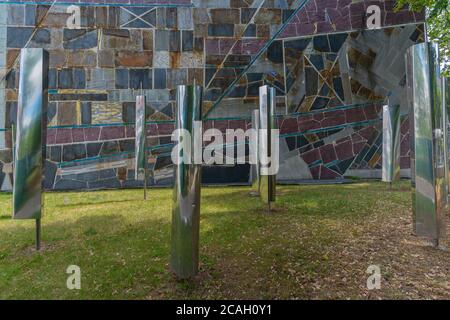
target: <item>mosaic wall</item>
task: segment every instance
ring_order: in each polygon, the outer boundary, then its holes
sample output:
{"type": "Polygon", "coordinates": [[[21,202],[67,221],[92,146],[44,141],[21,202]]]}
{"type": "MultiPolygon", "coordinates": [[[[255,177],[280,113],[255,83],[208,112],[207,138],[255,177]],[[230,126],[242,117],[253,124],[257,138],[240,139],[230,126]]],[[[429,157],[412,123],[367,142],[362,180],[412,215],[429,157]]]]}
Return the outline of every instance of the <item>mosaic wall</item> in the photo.
{"type": "MultiPolygon", "coordinates": [[[[1,4],[0,23],[0,66],[3,80],[0,85],[0,137],[0,186],[3,191],[9,189],[12,183],[11,166],[11,125],[14,121],[17,107],[18,59],[20,47],[44,47],[50,54],[48,133],[48,155],[45,184],[48,189],[111,188],[139,186],[143,183],[134,180],[134,103],[136,94],[144,94],[147,100],[150,184],[166,185],[172,182],[171,149],[176,85],[197,83],[204,86],[204,128],[250,128],[250,111],[257,107],[258,87],[266,83],[277,88],[277,109],[281,134],[281,157],[280,180],[318,179],[341,179],[362,170],[377,170],[381,164],[381,128],[380,113],[382,102],[389,95],[391,103],[401,103],[404,115],[404,53],[407,47],[423,40],[423,13],[413,13],[404,8],[397,12],[393,10],[394,1],[304,0],[203,0],[143,1],[146,6],[127,6],[127,1],[107,1],[117,6],[81,6],[81,29],[67,29],[67,5],[23,4],[16,0],[13,4],[1,4]],[[365,31],[366,9],[371,3],[381,7],[381,29],[365,31]]],[[[205,166],[203,177],[205,183],[247,183],[249,179],[249,164],[237,164],[233,166],[205,166]]],[[[402,168],[409,167],[408,122],[404,117],[402,128],[402,168]]]]}

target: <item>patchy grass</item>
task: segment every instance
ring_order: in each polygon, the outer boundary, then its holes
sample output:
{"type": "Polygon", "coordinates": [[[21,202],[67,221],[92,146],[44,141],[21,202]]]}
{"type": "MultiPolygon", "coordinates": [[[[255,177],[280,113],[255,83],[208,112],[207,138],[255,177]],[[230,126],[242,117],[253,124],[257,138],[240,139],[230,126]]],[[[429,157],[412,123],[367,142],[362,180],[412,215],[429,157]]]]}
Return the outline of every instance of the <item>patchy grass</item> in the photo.
{"type": "Polygon", "coordinates": [[[218,298],[241,299],[247,298],[292,299],[348,298],[352,299],[383,298],[450,298],[450,254],[429,247],[424,241],[411,235],[410,200],[408,182],[398,183],[391,192],[381,183],[358,182],[350,185],[294,186],[279,186],[275,213],[268,214],[257,198],[248,196],[250,189],[245,187],[209,187],[202,190],[200,249],[201,272],[194,280],[178,282],[169,271],[171,205],[172,191],[168,189],[150,189],[150,200],[144,202],[142,190],[53,193],[45,194],[46,206],[42,222],[43,248],[38,254],[34,250],[34,221],[10,219],[11,194],[0,194],[0,298],[75,299],[161,299],[184,298],[193,299],[218,298]],[[72,264],[80,266],[82,274],[82,290],[67,290],[65,269],[72,264]],[[382,274],[381,289],[368,291],[366,287],[367,267],[372,264],[380,265],[382,274]]]}

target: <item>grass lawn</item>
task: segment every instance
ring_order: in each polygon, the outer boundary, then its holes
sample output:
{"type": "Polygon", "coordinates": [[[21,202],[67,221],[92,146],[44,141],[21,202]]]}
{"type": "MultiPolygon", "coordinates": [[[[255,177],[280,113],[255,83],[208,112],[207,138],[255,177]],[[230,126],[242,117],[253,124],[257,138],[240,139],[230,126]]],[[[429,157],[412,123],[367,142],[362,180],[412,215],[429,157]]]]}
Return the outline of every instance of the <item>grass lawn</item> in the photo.
{"type": "Polygon", "coordinates": [[[296,186],[279,186],[275,212],[267,214],[259,199],[248,195],[250,189],[246,187],[204,187],[202,193],[200,240],[200,273],[194,280],[178,282],[169,271],[170,237],[172,189],[150,189],[148,202],[143,201],[143,190],[126,190],[59,193],[47,193],[45,197],[46,204],[42,225],[42,252],[34,252],[34,220],[11,220],[11,194],[0,193],[0,298],[47,299],[115,299],[228,298],[233,299],[256,298],[281,299],[302,298],[307,299],[330,298],[370,299],[385,298],[450,298],[450,254],[435,249],[411,234],[410,199],[409,182],[402,182],[394,186],[394,191],[387,190],[384,184],[377,182],[362,182],[348,185],[296,186]],[[72,263],[81,267],[81,290],[67,290],[65,269],[72,263]],[[381,290],[366,290],[367,269],[370,264],[379,265],[382,273],[381,290]]]}

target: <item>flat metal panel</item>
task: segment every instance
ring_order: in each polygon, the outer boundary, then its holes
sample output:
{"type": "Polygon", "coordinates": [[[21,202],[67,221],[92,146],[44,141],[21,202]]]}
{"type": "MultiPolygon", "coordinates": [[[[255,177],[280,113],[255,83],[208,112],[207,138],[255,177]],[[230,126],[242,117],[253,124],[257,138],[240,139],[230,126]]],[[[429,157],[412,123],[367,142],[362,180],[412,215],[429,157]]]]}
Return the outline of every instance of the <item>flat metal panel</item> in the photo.
{"type": "Polygon", "coordinates": [[[260,193],[260,173],[258,152],[258,147],[259,141],[258,143],[259,119],[259,108],[258,110],[254,110],[252,114],[252,129],[254,129],[256,133],[254,136],[255,141],[253,142],[252,146],[253,146],[255,150],[251,150],[255,155],[254,159],[255,163],[251,165],[251,176],[252,190],[255,194],[259,195],[260,193]]]}
{"type": "Polygon", "coordinates": [[[139,94],[136,98],[136,108],[135,115],[136,113],[135,128],[135,180],[145,180],[146,168],[146,154],[147,144],[145,123],[146,119],[146,106],[145,108],[146,101],[145,96],[139,94]]]}
{"type": "MultiPolygon", "coordinates": [[[[265,158],[270,158],[272,155],[272,148],[271,141],[272,129],[276,129],[277,125],[275,116],[276,98],[276,92],[274,88],[266,85],[259,88],[259,128],[261,129],[259,135],[259,150],[260,154],[259,159],[261,160],[263,153],[265,158]]],[[[265,174],[261,170],[260,179],[260,193],[262,201],[269,204],[276,201],[276,174],[269,175],[265,174]]],[[[269,166],[260,161],[260,169],[269,166]]]]}
{"type": "Polygon", "coordinates": [[[383,108],[383,128],[382,173],[382,181],[391,183],[400,179],[400,105],[385,105],[383,108]]]}
{"type": "Polygon", "coordinates": [[[407,52],[407,95],[410,108],[411,133],[411,167],[413,180],[412,184],[414,229],[417,235],[428,237],[436,241],[440,238],[442,218],[445,202],[445,156],[443,130],[443,120],[440,71],[439,66],[437,45],[426,43],[411,46],[407,52]]]}
{"type": "Polygon", "coordinates": [[[40,219],[43,201],[42,194],[43,189],[42,185],[43,179],[46,144],[46,127],[48,92],[47,88],[48,82],[48,53],[42,49],[36,48],[21,49],[19,91],[15,146],[15,155],[13,197],[13,219],[40,219]]]}
{"type": "MultiPolygon", "coordinates": [[[[200,207],[201,183],[201,164],[195,164],[195,154],[191,151],[190,158],[190,163],[183,161],[174,166],[174,185],[172,219],[172,237],[171,268],[180,279],[193,277],[198,271],[199,241],[200,207]]],[[[201,121],[202,89],[200,86],[184,85],[177,88],[177,99],[176,128],[186,130],[190,133],[191,139],[191,146],[195,145],[198,138],[194,129],[195,126],[194,121],[201,121]]],[[[180,134],[177,139],[180,141],[180,134]]]]}

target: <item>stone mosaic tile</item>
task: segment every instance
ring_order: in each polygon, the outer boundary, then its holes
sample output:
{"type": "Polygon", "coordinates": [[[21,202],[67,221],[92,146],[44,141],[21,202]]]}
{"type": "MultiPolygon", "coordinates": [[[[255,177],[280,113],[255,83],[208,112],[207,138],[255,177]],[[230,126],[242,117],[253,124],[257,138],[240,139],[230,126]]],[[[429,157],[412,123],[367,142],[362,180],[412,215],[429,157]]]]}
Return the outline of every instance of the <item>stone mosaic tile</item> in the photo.
{"type": "Polygon", "coordinates": [[[415,13],[408,10],[408,8],[403,8],[398,12],[394,12],[395,1],[383,1],[359,0],[355,1],[347,0],[328,0],[325,2],[318,0],[310,0],[304,8],[299,11],[279,37],[284,38],[342,31],[357,30],[365,27],[366,9],[368,5],[379,5],[381,12],[381,27],[400,25],[406,23],[417,23],[424,22],[424,12],[415,13]]]}
{"type": "Polygon", "coordinates": [[[88,70],[86,77],[86,89],[115,89],[115,73],[114,69],[108,68],[94,68],[88,70]]]}
{"type": "Polygon", "coordinates": [[[120,103],[102,102],[92,102],[91,117],[93,124],[110,123],[122,123],[122,106],[120,103]]]}
{"type": "Polygon", "coordinates": [[[70,101],[62,101],[58,102],[57,113],[57,120],[56,122],[58,126],[62,126],[75,125],[80,124],[81,120],[81,115],[80,104],[76,102],[70,101]]]}
{"type": "Polygon", "coordinates": [[[98,30],[94,29],[90,30],[91,29],[63,29],[63,47],[66,49],[88,49],[97,47],[98,39],[98,30]]]}
{"type": "Polygon", "coordinates": [[[156,24],[156,8],[142,7],[121,7],[119,18],[120,26],[122,28],[153,28],[156,24]]]}
{"type": "MultiPolygon", "coordinates": [[[[147,1],[145,7],[125,6],[132,2],[117,0],[121,6],[97,7],[83,6],[82,30],[66,29],[66,5],[55,5],[42,23],[42,27],[30,42],[31,46],[47,48],[50,53],[50,88],[49,125],[87,125],[83,128],[50,128],[48,132],[49,156],[46,187],[65,188],[134,186],[132,162],[98,161],[105,169],[68,175],[54,168],[63,159],[80,159],[133,150],[134,127],[120,125],[134,119],[134,98],[142,89],[147,98],[150,124],[146,128],[153,145],[167,143],[173,128],[174,102],[175,85],[195,82],[205,86],[204,110],[209,110],[236,78],[240,79],[217,108],[216,115],[245,115],[256,106],[259,85],[269,84],[277,88],[277,109],[284,113],[286,101],[290,111],[313,112],[296,117],[280,119],[279,126],[289,151],[306,163],[310,176],[319,179],[341,179],[348,168],[363,169],[381,166],[379,109],[374,103],[363,107],[334,110],[338,106],[381,100],[389,90],[397,94],[403,91],[402,56],[407,46],[423,40],[423,28],[409,23],[423,21],[423,15],[402,11],[393,14],[393,1],[370,1],[382,5],[383,25],[410,24],[404,27],[359,33],[326,35],[322,33],[344,31],[361,27],[368,1],[330,0],[313,0],[297,14],[278,39],[268,46],[270,40],[294,10],[286,1],[269,1],[257,10],[262,1],[254,1],[251,8],[247,2],[223,0],[162,1],[174,7],[155,6],[161,0],[147,1]],[[370,82],[370,74],[378,75],[376,83],[370,82]],[[104,127],[91,127],[90,123],[108,125],[104,127]],[[249,64],[253,65],[243,74],[249,64]]],[[[20,49],[28,40],[37,17],[43,17],[50,6],[21,6],[14,3],[9,10],[6,59],[8,66],[13,66],[20,49]]],[[[171,182],[172,168],[167,156],[168,148],[156,153],[149,161],[153,167],[151,183],[167,183],[171,182]]],[[[14,67],[6,79],[6,99],[9,110],[17,101],[18,78],[14,67]]],[[[401,167],[409,167],[408,119],[402,121],[401,167]]],[[[229,128],[250,127],[248,120],[205,121],[205,127],[229,128]]],[[[245,178],[249,168],[240,167],[226,174],[236,180],[236,173],[245,178]]],[[[223,168],[211,169],[212,179],[218,179],[225,172],[223,168]]],[[[0,157],[2,179],[6,182],[5,163],[0,157]]],[[[6,134],[7,145],[11,146],[11,138],[6,134]]]]}

